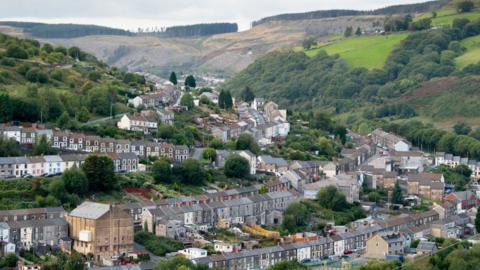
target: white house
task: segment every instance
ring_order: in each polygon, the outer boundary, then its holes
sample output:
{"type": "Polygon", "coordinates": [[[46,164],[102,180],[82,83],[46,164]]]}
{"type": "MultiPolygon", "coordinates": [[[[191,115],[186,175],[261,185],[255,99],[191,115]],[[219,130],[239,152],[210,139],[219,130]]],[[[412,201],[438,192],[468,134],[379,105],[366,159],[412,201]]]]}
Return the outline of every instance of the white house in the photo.
{"type": "Polygon", "coordinates": [[[48,155],[42,157],[45,159],[44,168],[44,172],[50,175],[58,174],[62,173],[65,169],[65,164],[60,156],[56,155],[48,155]]]}
{"type": "Polygon", "coordinates": [[[261,110],[263,110],[263,108],[265,104],[265,99],[263,98],[255,98],[252,103],[251,106],[254,109],[258,111],[261,110]]]}
{"type": "Polygon", "coordinates": [[[402,152],[410,151],[410,144],[404,140],[401,140],[396,143],[395,142],[394,149],[395,151],[402,152]]]}
{"type": "Polygon", "coordinates": [[[10,243],[10,229],[9,225],[5,222],[0,222],[0,242],[4,243],[3,246],[3,250],[0,250],[0,254],[4,254],[3,255],[11,253],[15,253],[15,247],[16,247],[14,243],[10,243]]]}
{"type": "Polygon", "coordinates": [[[2,129],[3,133],[3,134],[6,138],[16,140],[14,141],[20,142],[21,140],[21,128],[17,126],[14,126],[10,127],[6,127],[2,129]]]}
{"type": "Polygon", "coordinates": [[[207,257],[207,250],[199,248],[188,248],[186,249],[185,249],[178,251],[178,253],[184,256],[188,259],[193,260],[191,259],[196,259],[200,258],[207,257]]]}
{"type": "Polygon", "coordinates": [[[122,116],[122,117],[117,123],[117,127],[121,129],[133,131],[140,131],[144,133],[144,134],[148,134],[153,130],[157,129],[158,125],[158,123],[153,119],[151,119],[145,116],[139,115],[128,115],[126,114],[122,116]]]}
{"type": "Polygon", "coordinates": [[[241,245],[239,244],[235,244],[227,242],[216,240],[214,242],[214,250],[217,252],[226,253],[230,253],[235,252],[235,251],[240,249],[241,247],[241,245]]]}
{"type": "Polygon", "coordinates": [[[306,246],[297,249],[297,261],[302,262],[300,261],[307,260],[311,259],[311,254],[312,254],[311,250],[311,246],[306,246]]]}

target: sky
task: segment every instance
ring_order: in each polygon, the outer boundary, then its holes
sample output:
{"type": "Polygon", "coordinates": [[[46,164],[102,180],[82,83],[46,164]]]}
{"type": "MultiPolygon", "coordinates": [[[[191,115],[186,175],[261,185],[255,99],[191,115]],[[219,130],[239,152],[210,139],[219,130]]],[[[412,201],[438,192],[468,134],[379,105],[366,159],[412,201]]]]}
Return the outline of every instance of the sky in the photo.
{"type": "Polygon", "coordinates": [[[30,21],[52,23],[69,23],[94,24],[136,31],[139,27],[148,28],[201,23],[226,22],[237,22],[241,31],[249,28],[252,21],[265,17],[279,14],[331,9],[349,9],[368,10],[391,5],[424,2],[417,0],[167,0],[22,0],[0,0],[1,4],[0,13],[0,20],[7,20],[30,21]]]}

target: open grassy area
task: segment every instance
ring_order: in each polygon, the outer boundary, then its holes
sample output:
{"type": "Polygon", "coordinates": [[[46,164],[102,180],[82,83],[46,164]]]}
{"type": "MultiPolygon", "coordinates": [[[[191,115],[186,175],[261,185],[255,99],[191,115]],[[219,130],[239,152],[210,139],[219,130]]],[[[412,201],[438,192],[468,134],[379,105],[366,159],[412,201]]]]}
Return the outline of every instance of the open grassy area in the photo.
{"type": "Polygon", "coordinates": [[[462,44],[467,50],[464,54],[456,58],[456,64],[457,68],[461,69],[470,64],[475,64],[479,62],[480,62],[480,36],[473,36],[475,37],[468,38],[462,41],[462,44]]]}
{"type": "Polygon", "coordinates": [[[392,51],[401,41],[407,37],[408,33],[399,33],[383,36],[379,35],[371,36],[364,36],[339,39],[320,44],[316,47],[307,51],[306,54],[311,57],[317,55],[320,51],[325,50],[329,55],[338,54],[349,63],[352,67],[365,67],[370,69],[377,68],[382,68],[386,60],[392,51]]]}
{"type": "Polygon", "coordinates": [[[476,20],[480,18],[480,12],[478,11],[471,12],[465,13],[458,13],[454,10],[449,10],[451,11],[444,11],[440,13],[437,13],[437,17],[432,20],[432,25],[435,26],[450,26],[455,19],[464,18],[468,19],[471,21],[476,20]],[[445,15],[440,15],[443,14],[445,15]]]}

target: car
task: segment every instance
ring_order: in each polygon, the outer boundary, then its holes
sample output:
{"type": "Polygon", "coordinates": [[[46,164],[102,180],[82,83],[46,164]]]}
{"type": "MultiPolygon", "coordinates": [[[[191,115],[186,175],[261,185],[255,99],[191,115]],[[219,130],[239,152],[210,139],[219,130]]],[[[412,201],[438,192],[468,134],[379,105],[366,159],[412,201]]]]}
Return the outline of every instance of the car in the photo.
{"type": "Polygon", "coordinates": [[[304,264],[312,262],[311,261],[311,259],[304,259],[300,262],[304,264]]]}
{"type": "Polygon", "coordinates": [[[25,176],[24,174],[22,178],[33,178],[33,176],[29,174],[26,174],[25,176]]]}
{"type": "Polygon", "coordinates": [[[353,251],[348,249],[347,248],[344,252],[344,255],[348,255],[353,253],[353,251]]]}

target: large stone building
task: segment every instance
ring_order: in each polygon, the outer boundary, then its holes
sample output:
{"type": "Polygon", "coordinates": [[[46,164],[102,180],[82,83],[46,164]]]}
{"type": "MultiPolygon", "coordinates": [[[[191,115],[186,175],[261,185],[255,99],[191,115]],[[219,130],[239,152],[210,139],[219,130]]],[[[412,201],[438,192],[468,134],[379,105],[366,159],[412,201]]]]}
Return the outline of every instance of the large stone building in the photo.
{"type": "Polygon", "coordinates": [[[73,249],[82,254],[93,254],[94,261],[99,264],[108,264],[116,257],[127,253],[133,251],[134,234],[133,225],[133,220],[129,214],[119,207],[110,205],[91,202],[84,202],[67,215],[66,219],[69,225],[70,236],[73,241],[73,249]]]}

